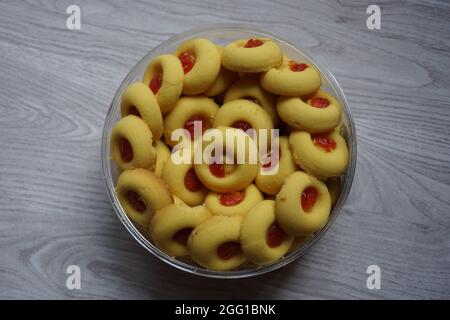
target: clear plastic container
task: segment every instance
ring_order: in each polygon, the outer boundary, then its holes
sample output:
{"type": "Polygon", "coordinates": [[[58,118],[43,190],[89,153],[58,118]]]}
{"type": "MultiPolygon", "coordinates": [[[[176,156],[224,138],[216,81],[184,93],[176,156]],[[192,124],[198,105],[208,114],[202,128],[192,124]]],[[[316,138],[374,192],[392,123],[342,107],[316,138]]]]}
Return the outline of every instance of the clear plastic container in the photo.
{"type": "Polygon", "coordinates": [[[122,82],[113,99],[106,118],[103,131],[101,151],[103,175],[109,197],[116,213],[120,220],[131,234],[144,248],[164,262],[176,268],[186,272],[212,278],[241,278],[259,275],[278,269],[296,260],[308,251],[311,246],[319,240],[334,222],[341,210],[346,200],[352,185],[356,164],[356,158],[357,152],[355,127],[348,104],[342,89],[332,74],[322,66],[317,64],[312,58],[289,42],[267,32],[246,26],[228,25],[212,25],[193,29],[186,32],[176,35],[165,41],[147,53],[132,69],[122,82]],[[110,136],[113,126],[120,118],[120,102],[122,94],[128,85],[136,81],[142,81],[143,75],[147,66],[151,60],[161,54],[174,52],[178,45],[191,38],[206,38],[223,45],[238,39],[267,37],[275,40],[280,46],[285,54],[291,58],[314,65],[320,72],[322,76],[322,89],[332,93],[341,103],[343,110],[342,120],[344,135],[347,141],[350,155],[347,170],[341,178],[342,192],[332,211],[325,227],[313,235],[294,251],[287,254],[284,258],[265,266],[256,266],[250,265],[246,268],[234,271],[212,271],[191,263],[187,260],[183,261],[169,256],[157,248],[148,237],[142,231],[139,226],[134,224],[128,217],[121,206],[115,194],[115,186],[117,181],[118,173],[116,166],[110,156],[110,136]]]}

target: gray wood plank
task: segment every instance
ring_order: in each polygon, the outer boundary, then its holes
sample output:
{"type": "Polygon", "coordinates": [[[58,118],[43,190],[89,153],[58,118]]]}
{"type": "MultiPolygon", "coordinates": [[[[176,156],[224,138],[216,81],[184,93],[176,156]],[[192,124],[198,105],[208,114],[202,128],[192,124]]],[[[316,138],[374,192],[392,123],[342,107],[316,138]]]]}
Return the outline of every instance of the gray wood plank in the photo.
{"type": "Polygon", "coordinates": [[[450,298],[450,32],[450,4],[444,1],[377,1],[382,11],[382,29],[374,31],[366,29],[366,9],[369,3],[358,1],[294,1],[290,0],[204,1],[183,0],[151,1],[81,0],[82,28],[78,32],[65,29],[66,9],[73,1],[21,1],[3,0],[0,6],[0,298],[113,298],[155,299],[160,298],[309,298],[420,298],[450,298]],[[244,23],[260,27],[281,35],[307,50],[334,73],[346,92],[356,121],[359,147],[357,172],[351,195],[336,223],[310,253],[284,269],[256,278],[230,281],[205,279],[185,274],[159,262],[136,243],[115,217],[105,192],[100,170],[100,136],[105,115],[117,87],[130,68],[150,49],[173,34],[210,23],[244,23]],[[70,291],[65,287],[66,267],[72,264],[80,265],[82,273],[82,289],[70,291]],[[366,285],[366,267],[372,264],[380,265],[382,273],[382,290],[367,290],[366,285]]]}

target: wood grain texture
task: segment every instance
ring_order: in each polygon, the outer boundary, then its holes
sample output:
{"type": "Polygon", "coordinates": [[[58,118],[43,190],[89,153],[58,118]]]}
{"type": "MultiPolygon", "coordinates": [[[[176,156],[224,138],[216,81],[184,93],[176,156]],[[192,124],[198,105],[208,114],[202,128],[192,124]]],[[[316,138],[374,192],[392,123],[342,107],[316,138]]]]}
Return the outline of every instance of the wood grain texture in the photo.
{"type": "Polygon", "coordinates": [[[445,1],[377,1],[382,11],[382,30],[370,31],[366,28],[366,7],[372,3],[361,1],[294,1],[290,0],[204,1],[180,0],[140,1],[96,0],[20,1],[2,0],[0,9],[0,298],[81,298],[112,299],[205,298],[275,298],[279,299],[342,298],[420,298],[450,298],[450,32],[450,4],[445,1]],[[116,218],[105,192],[100,169],[100,139],[103,122],[111,100],[122,79],[141,56],[158,43],[181,31],[211,23],[245,23],[266,29],[291,40],[306,50],[336,76],[348,97],[357,126],[358,142],[358,165],[353,189],[343,211],[334,225],[318,244],[303,258],[283,269],[257,278],[230,281],[205,279],[185,274],[158,261],[136,243],[116,218]],[[80,4],[82,12],[82,26],[80,31],[67,31],[65,9],[72,3],[80,4]],[[67,291],[65,268],[72,264],[80,265],[82,273],[82,290],[67,291]],[[366,285],[366,267],[372,264],[380,265],[382,273],[382,290],[367,290],[366,285]]]}

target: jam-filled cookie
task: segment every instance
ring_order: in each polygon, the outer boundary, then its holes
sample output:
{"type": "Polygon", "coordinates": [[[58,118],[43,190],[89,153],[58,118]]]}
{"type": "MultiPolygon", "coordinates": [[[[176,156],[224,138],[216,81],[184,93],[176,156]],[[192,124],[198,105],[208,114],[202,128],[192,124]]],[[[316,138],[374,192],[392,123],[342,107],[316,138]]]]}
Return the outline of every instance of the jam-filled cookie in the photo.
{"type": "Polygon", "coordinates": [[[184,72],[183,95],[195,95],[203,92],[213,85],[219,74],[221,66],[221,53],[214,43],[206,39],[200,38],[196,38],[182,43],[176,50],[175,55],[180,59],[184,72]]]}
{"type": "MultiPolygon", "coordinates": [[[[211,97],[219,95],[225,92],[229,88],[232,83],[238,79],[238,74],[225,68],[222,66],[220,70],[219,74],[213,84],[205,91],[202,94],[208,97],[211,97]]],[[[223,51],[223,47],[217,45],[217,47],[221,56],[223,51]]]]}
{"type": "Polygon", "coordinates": [[[245,39],[237,40],[227,45],[223,51],[222,60],[224,67],[230,70],[238,72],[252,73],[264,72],[280,65],[282,61],[282,53],[280,48],[273,40],[265,38],[261,38],[259,39],[245,39]]]}
{"type": "Polygon", "coordinates": [[[242,218],[241,216],[213,216],[195,228],[192,232],[188,240],[188,248],[192,258],[196,262],[200,265],[208,269],[222,271],[231,270],[237,268],[245,262],[246,258],[241,249],[240,240],[240,233],[242,218]]]}
{"type": "Polygon", "coordinates": [[[272,94],[262,89],[259,85],[258,81],[253,79],[240,79],[232,84],[230,88],[227,91],[224,98],[224,103],[239,99],[246,99],[255,103],[261,106],[269,115],[272,120],[274,127],[278,122],[278,117],[277,112],[275,107],[276,103],[276,97],[272,94]]]}
{"type": "Polygon", "coordinates": [[[173,107],[175,103],[181,95],[183,87],[183,81],[184,77],[182,64],[176,56],[168,54],[160,55],[152,61],[147,68],[144,75],[143,82],[153,92],[160,107],[160,109],[163,114],[169,112],[173,107]]]}
{"type": "Polygon", "coordinates": [[[266,129],[267,139],[270,139],[270,129],[273,129],[273,123],[268,113],[260,106],[250,101],[243,99],[238,99],[226,103],[220,107],[216,114],[213,125],[215,127],[225,126],[243,130],[244,132],[250,129],[254,129],[257,135],[260,129],[266,129]]]}
{"type": "Polygon", "coordinates": [[[191,160],[186,163],[177,163],[178,159],[182,159],[182,154],[183,150],[179,149],[173,153],[166,163],[163,170],[162,177],[168,184],[171,192],[178,197],[189,206],[193,206],[202,204],[206,196],[208,191],[198,178],[193,164],[193,155],[191,152],[191,160]]]}
{"type": "Polygon", "coordinates": [[[302,96],[310,94],[318,90],[321,84],[321,78],[319,73],[313,66],[300,62],[289,59],[285,56],[282,63],[279,67],[273,68],[261,75],[260,80],[261,85],[264,89],[277,95],[290,96],[302,96]]]}
{"type": "Polygon", "coordinates": [[[298,97],[288,97],[282,96],[278,99],[277,106],[277,110],[280,117],[282,119],[292,127],[299,130],[307,131],[311,133],[326,132],[332,130],[339,125],[341,118],[341,107],[339,102],[332,96],[323,90],[319,90],[304,101],[298,97]]]}
{"type": "Polygon", "coordinates": [[[243,216],[256,204],[263,200],[263,196],[259,189],[252,183],[243,190],[226,193],[209,192],[205,199],[205,204],[211,212],[215,215],[227,215],[225,216],[239,215],[243,216]]]}
{"type": "Polygon", "coordinates": [[[278,224],[276,220],[275,207],[275,201],[269,200],[265,200],[255,205],[244,217],[241,228],[241,234],[240,238],[242,249],[248,259],[256,264],[261,265],[268,264],[281,258],[289,249],[293,241],[293,237],[285,233],[283,229],[278,224]]]}
{"type": "Polygon", "coordinates": [[[146,228],[150,222],[154,212],[174,202],[173,198],[165,182],[150,171],[142,168],[125,170],[119,177],[117,183],[116,192],[119,202],[126,213],[133,221],[146,228]]]}
{"type": "Polygon", "coordinates": [[[196,97],[183,97],[178,100],[174,108],[164,119],[164,136],[165,140],[169,145],[174,146],[179,141],[180,137],[177,136],[175,140],[172,139],[172,134],[174,130],[182,128],[186,129],[190,133],[191,140],[194,139],[194,133],[195,123],[201,124],[202,129],[199,133],[200,138],[202,133],[213,125],[214,118],[217,111],[219,109],[216,103],[211,99],[206,97],[198,96],[196,97]]]}
{"type": "Polygon", "coordinates": [[[142,118],[147,124],[152,132],[154,140],[160,139],[163,132],[163,121],[161,111],[154,94],[143,83],[138,82],[130,84],[123,94],[121,100],[121,115],[124,117],[131,114],[142,118]]]}
{"type": "Polygon", "coordinates": [[[175,257],[188,255],[187,241],[193,229],[212,216],[211,214],[205,206],[190,207],[182,204],[171,204],[159,210],[154,214],[149,227],[149,233],[156,246],[169,255],[175,257]]]}
{"type": "Polygon", "coordinates": [[[223,127],[210,129],[205,132],[203,145],[199,145],[198,148],[203,148],[204,161],[198,164],[194,164],[195,171],[199,179],[207,188],[216,192],[222,193],[238,191],[244,189],[255,179],[258,169],[258,156],[257,145],[249,136],[239,129],[223,127]],[[223,152],[223,154],[211,155],[217,150],[223,152]],[[210,155],[209,159],[205,159],[205,155],[210,155]],[[233,156],[233,159],[227,159],[227,154],[229,157],[233,156]],[[215,136],[223,138],[221,139],[214,139],[215,136]],[[243,148],[238,148],[238,146],[243,146],[243,148]]]}
{"type": "Polygon", "coordinates": [[[288,138],[282,135],[279,139],[279,148],[278,157],[271,155],[265,159],[267,160],[263,162],[256,178],[255,183],[262,192],[271,195],[276,195],[279,191],[286,177],[292,173],[298,170],[297,166],[290,151],[288,138]]]}
{"type": "Polygon", "coordinates": [[[307,172],[321,179],[340,176],[345,170],[347,166],[349,157],[347,145],[345,139],[336,131],[331,131],[327,133],[319,133],[313,134],[303,131],[291,132],[289,139],[290,146],[293,154],[294,160],[299,166],[307,172]]]}
{"type": "Polygon", "coordinates": [[[287,177],[280,191],[276,197],[276,210],[277,220],[280,226],[284,231],[293,236],[297,236],[308,235],[321,229],[327,223],[331,206],[331,199],[327,188],[325,184],[316,178],[302,171],[297,171],[287,177]]]}
{"type": "Polygon", "coordinates": [[[153,137],[152,133],[144,120],[134,115],[128,115],[118,121],[112,130],[110,146],[111,150],[111,155],[120,170],[124,170],[134,168],[153,168],[156,158],[156,153],[152,144],[153,142],[153,137]]]}
{"type": "Polygon", "coordinates": [[[163,169],[166,163],[169,159],[171,153],[169,148],[162,140],[158,140],[153,143],[155,149],[156,155],[156,160],[153,172],[159,177],[163,176],[162,175],[163,169]]]}

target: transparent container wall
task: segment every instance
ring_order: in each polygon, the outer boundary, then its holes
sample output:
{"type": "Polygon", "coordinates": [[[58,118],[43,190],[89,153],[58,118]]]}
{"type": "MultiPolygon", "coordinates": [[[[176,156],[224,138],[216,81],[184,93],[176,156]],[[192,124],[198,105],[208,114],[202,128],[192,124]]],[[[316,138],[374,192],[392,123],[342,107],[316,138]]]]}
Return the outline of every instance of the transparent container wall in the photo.
{"type": "Polygon", "coordinates": [[[102,161],[104,177],[108,193],[115,211],[119,218],[128,230],[141,245],[160,259],[173,266],[184,271],[208,277],[223,278],[239,278],[252,276],[268,272],[279,268],[295,260],[304,254],[328,229],[334,221],[341,209],[349,193],[353,179],[356,162],[356,140],[354,126],[348,104],[340,86],[330,72],[318,65],[306,54],[287,42],[266,32],[243,26],[219,25],[195,29],[175,36],[164,42],[152,50],[141,59],[125,78],[117,91],[110,108],[104,126],[102,142],[102,161]],[[288,254],[282,259],[269,265],[258,267],[249,264],[241,270],[224,272],[207,270],[193,263],[187,259],[183,261],[170,257],[158,249],[145,234],[141,228],[133,223],[126,215],[116,197],[114,191],[118,175],[117,168],[110,157],[109,138],[113,126],[120,118],[120,99],[124,91],[129,84],[142,80],[146,67],[152,59],[162,54],[174,52],[178,45],[189,39],[198,37],[207,38],[218,44],[225,45],[237,39],[269,37],[275,40],[289,58],[302,61],[314,66],[322,75],[322,88],[337,97],[343,108],[342,121],[344,133],[350,151],[350,161],[346,172],[342,177],[342,192],[331,213],[330,218],[326,226],[312,236],[294,251],[288,254]]]}

